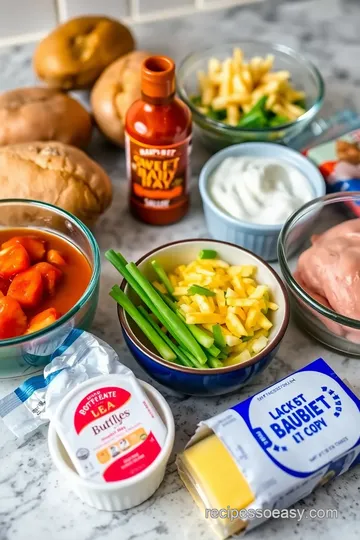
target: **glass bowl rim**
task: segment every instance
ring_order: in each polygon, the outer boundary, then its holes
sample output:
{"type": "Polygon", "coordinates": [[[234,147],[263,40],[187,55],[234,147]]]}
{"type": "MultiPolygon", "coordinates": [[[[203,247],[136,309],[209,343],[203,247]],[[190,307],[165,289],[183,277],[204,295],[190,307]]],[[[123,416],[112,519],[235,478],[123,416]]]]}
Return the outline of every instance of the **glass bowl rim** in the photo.
{"type": "Polygon", "coordinates": [[[14,205],[19,204],[42,208],[49,210],[56,214],[61,215],[75,224],[84,234],[89,244],[94,257],[94,262],[91,277],[88,285],[84,293],[72,308],[54,323],[47,327],[31,334],[0,340],[0,348],[15,345],[24,344],[44,336],[48,333],[60,327],[76,314],[79,309],[84,305],[91,295],[99,280],[101,263],[99,247],[94,236],[88,227],[78,218],[69,212],[52,204],[46,202],[30,199],[20,199],[10,198],[0,200],[0,206],[8,204],[14,205]]]}
{"type": "MultiPolygon", "coordinates": [[[[127,315],[122,307],[117,304],[117,313],[120,324],[123,331],[134,346],[153,361],[176,372],[199,375],[199,376],[220,375],[255,365],[262,360],[275,349],[279,346],[287,330],[290,318],[290,307],[289,298],[284,284],[278,273],[267,262],[257,255],[242,247],[229,242],[201,237],[203,238],[192,238],[174,241],[162,245],[147,252],[135,262],[136,267],[145,260],[154,255],[161,249],[180,244],[207,241],[230,246],[244,252],[249,253],[273,275],[281,290],[284,302],[284,316],[279,325],[279,329],[277,335],[269,342],[265,348],[254,356],[248,361],[233,365],[217,368],[207,369],[193,368],[173,363],[164,359],[158,354],[150,350],[140,341],[131,328],[127,315]]],[[[124,278],[121,283],[121,289],[125,292],[127,282],[124,278]]]]}
{"type": "MultiPolygon", "coordinates": [[[[325,207],[335,203],[353,202],[357,198],[360,202],[360,191],[355,191],[347,194],[343,192],[326,195],[312,200],[301,207],[291,215],[285,223],[280,233],[278,241],[278,258],[281,270],[286,283],[290,290],[300,296],[301,300],[312,309],[324,316],[339,324],[356,329],[360,329],[360,321],[337,313],[333,310],[328,308],[320,303],[308,294],[299,284],[293,276],[288,263],[288,258],[285,253],[285,243],[287,235],[291,229],[296,224],[299,219],[309,212],[312,207],[321,204],[325,207]]],[[[355,217],[352,219],[360,219],[355,217]]]]}
{"type": "Polygon", "coordinates": [[[202,120],[210,126],[229,133],[239,134],[240,133],[274,133],[280,130],[288,130],[293,126],[308,122],[318,113],[324,100],[325,86],[324,80],[318,68],[307,58],[290,47],[281,44],[249,39],[227,42],[220,46],[212,46],[200,49],[196,52],[192,52],[182,59],[178,66],[176,82],[177,90],[180,97],[190,109],[194,119],[197,117],[202,120]],[[266,45],[269,47],[269,53],[274,52],[281,52],[294,60],[299,64],[303,64],[311,71],[317,83],[318,89],[318,94],[312,106],[302,115],[294,121],[278,126],[263,128],[251,128],[232,126],[212,119],[198,111],[189,98],[187,93],[179,80],[183,81],[186,75],[186,67],[189,62],[197,57],[209,54],[218,50],[237,46],[241,48],[241,44],[266,45]]]}

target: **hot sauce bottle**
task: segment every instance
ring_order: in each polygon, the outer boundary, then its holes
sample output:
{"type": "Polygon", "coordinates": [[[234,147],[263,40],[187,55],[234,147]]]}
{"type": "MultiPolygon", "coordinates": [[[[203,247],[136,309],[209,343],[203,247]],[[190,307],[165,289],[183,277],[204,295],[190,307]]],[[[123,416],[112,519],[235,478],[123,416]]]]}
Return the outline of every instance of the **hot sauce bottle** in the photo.
{"type": "Polygon", "coordinates": [[[142,65],[141,84],[142,98],[133,103],[126,116],[126,150],[127,172],[130,184],[130,207],[133,215],[144,222],[154,225],[166,225],[178,221],[186,214],[189,204],[188,186],[189,182],[189,158],[191,146],[191,113],[187,106],[175,96],[175,66],[173,61],[165,56],[153,56],[146,59],[142,65]]]}

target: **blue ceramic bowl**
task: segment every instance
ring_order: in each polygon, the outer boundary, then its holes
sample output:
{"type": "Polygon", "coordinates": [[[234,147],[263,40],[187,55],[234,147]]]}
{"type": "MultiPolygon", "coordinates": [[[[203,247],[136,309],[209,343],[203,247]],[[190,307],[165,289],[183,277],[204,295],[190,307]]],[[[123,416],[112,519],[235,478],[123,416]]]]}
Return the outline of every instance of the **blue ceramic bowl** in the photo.
{"type": "MultiPolygon", "coordinates": [[[[228,243],[211,240],[201,240],[195,239],[175,242],[164,245],[144,255],[137,263],[142,272],[151,280],[157,279],[150,263],[155,257],[167,271],[180,264],[187,264],[196,258],[201,249],[211,249],[216,250],[220,258],[234,265],[248,264],[257,266],[259,282],[268,284],[279,307],[277,311],[273,313],[273,327],[271,331],[269,343],[265,349],[248,361],[241,364],[216,369],[206,370],[185,367],[165,361],[157,354],[152,346],[136,325],[127,315],[122,308],[118,309],[119,318],[125,340],[133,356],[140,365],[153,379],[172,390],[185,394],[209,396],[223,394],[237,390],[249,382],[270,364],[276,353],[287,328],[289,319],[289,304],[286,290],[280,278],[272,268],[261,259],[248,251],[228,243]]],[[[122,287],[126,294],[138,305],[140,301],[136,294],[130,289],[124,280],[122,287]]]]}
{"type": "Polygon", "coordinates": [[[224,212],[214,201],[209,193],[209,186],[212,175],[216,169],[225,158],[234,156],[245,157],[277,158],[300,170],[306,178],[313,193],[313,198],[324,196],[326,191],[324,179],[316,166],[308,159],[298,152],[287,147],[265,142],[266,143],[245,143],[232,146],[220,151],[210,158],[203,168],[200,175],[199,186],[208,230],[211,236],[216,239],[234,243],[251,251],[269,261],[277,260],[277,242],[283,224],[271,225],[257,224],[239,220],[224,212]]]}

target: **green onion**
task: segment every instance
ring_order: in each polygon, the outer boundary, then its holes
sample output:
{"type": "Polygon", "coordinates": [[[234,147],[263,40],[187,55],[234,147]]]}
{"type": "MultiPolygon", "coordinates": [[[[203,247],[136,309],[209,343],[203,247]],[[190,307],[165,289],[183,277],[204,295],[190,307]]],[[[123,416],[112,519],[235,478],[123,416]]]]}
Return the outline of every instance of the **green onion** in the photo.
{"type": "MultiPolygon", "coordinates": [[[[126,265],[128,264],[124,257],[120,254],[115,253],[114,250],[108,250],[105,254],[105,256],[123,276],[131,287],[137,294],[143,302],[155,316],[167,329],[170,333],[176,340],[180,342],[178,334],[168,323],[162,312],[158,310],[141,287],[128,271],[126,265]]],[[[170,298],[168,302],[172,302],[170,298]]]]}
{"type": "Polygon", "coordinates": [[[218,356],[221,352],[221,350],[214,345],[213,345],[209,348],[208,348],[206,352],[213,356],[218,357],[218,356]]]}
{"type": "Polygon", "coordinates": [[[217,356],[219,357],[216,357],[220,360],[224,360],[227,359],[228,355],[226,353],[222,352],[217,356]]]}
{"type": "Polygon", "coordinates": [[[198,285],[193,285],[189,287],[187,292],[190,296],[198,294],[203,296],[212,297],[216,296],[216,293],[204,287],[202,287],[198,285]]]}
{"type": "Polygon", "coordinates": [[[179,346],[180,351],[185,355],[186,355],[188,359],[192,362],[194,368],[195,367],[201,369],[208,369],[209,366],[205,363],[206,364],[200,364],[193,356],[188,350],[181,346],[179,346]]]}
{"type": "Polygon", "coordinates": [[[143,316],[117,284],[111,290],[110,294],[123,308],[134,321],[154,346],[159,353],[165,360],[172,361],[176,359],[176,356],[169,346],[165,342],[165,340],[161,338],[148,321],[143,316]]]}
{"type": "MultiPolygon", "coordinates": [[[[167,323],[181,345],[188,350],[192,351],[195,357],[201,364],[205,364],[208,359],[198,343],[194,338],[184,322],[172,310],[164,301],[152,285],[142,274],[135,264],[131,262],[125,267],[143,290],[147,296],[155,306],[167,323]]],[[[156,313],[154,314],[159,318],[156,313]]]]}
{"type": "Polygon", "coordinates": [[[209,349],[214,343],[214,338],[202,328],[196,325],[192,324],[186,324],[184,315],[182,313],[175,302],[174,302],[166,295],[158,291],[157,291],[170,308],[177,313],[179,317],[180,317],[194,337],[204,348],[209,349]]]}
{"type": "Polygon", "coordinates": [[[218,324],[217,324],[213,326],[213,334],[216,345],[217,345],[221,348],[222,348],[226,346],[226,342],[222,332],[221,326],[218,324]]]}
{"type": "Polygon", "coordinates": [[[210,355],[208,355],[208,362],[211,368],[218,368],[223,367],[223,363],[219,359],[214,357],[210,355]]]}
{"type": "Polygon", "coordinates": [[[215,259],[217,256],[217,252],[214,250],[208,249],[204,249],[199,252],[198,258],[201,259],[215,259]]]}
{"type": "Polygon", "coordinates": [[[152,260],[151,264],[153,268],[160,280],[162,282],[166,289],[171,296],[174,290],[174,289],[165,271],[160,264],[156,260],[152,260]]]}
{"type": "Polygon", "coordinates": [[[189,367],[193,367],[193,365],[186,355],[179,349],[177,345],[173,343],[169,337],[164,333],[151,317],[144,307],[140,305],[138,308],[139,312],[146,318],[151,325],[164,340],[167,344],[174,352],[183,365],[185,365],[189,367]]]}

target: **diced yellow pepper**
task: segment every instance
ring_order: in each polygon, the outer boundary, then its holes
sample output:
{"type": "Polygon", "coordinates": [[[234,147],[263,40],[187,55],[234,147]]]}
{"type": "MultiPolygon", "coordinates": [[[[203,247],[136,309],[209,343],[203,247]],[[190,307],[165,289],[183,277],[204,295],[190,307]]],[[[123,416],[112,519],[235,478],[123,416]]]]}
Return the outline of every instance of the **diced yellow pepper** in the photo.
{"type": "Polygon", "coordinates": [[[162,293],[165,294],[167,293],[167,291],[164,285],[161,283],[157,281],[155,281],[152,283],[155,288],[162,293]]]}
{"type": "Polygon", "coordinates": [[[256,289],[256,287],[252,285],[246,285],[245,288],[247,295],[250,296],[256,289]]]}
{"type": "Polygon", "coordinates": [[[257,323],[263,328],[267,330],[269,330],[273,325],[269,319],[262,313],[260,312],[258,315],[257,323]]]}
{"type": "Polygon", "coordinates": [[[232,289],[228,287],[226,291],[226,298],[238,298],[238,294],[232,289]]]}
{"type": "Polygon", "coordinates": [[[184,314],[189,313],[195,312],[195,309],[190,306],[191,305],[185,304],[181,304],[180,307],[181,310],[184,314]]]}
{"type": "Polygon", "coordinates": [[[187,314],[186,317],[186,323],[189,324],[223,324],[225,321],[225,317],[221,315],[213,313],[203,313],[199,312],[197,313],[187,314]]]}
{"type": "Polygon", "coordinates": [[[248,333],[244,326],[238,317],[238,316],[233,313],[229,312],[228,313],[226,319],[226,325],[230,332],[236,336],[239,337],[248,335],[248,333]]]}
{"type": "Polygon", "coordinates": [[[218,289],[214,292],[216,292],[216,301],[218,308],[219,312],[222,314],[226,314],[227,310],[226,304],[224,291],[222,291],[219,289],[218,289]]]}
{"type": "Polygon", "coordinates": [[[226,345],[228,345],[230,347],[234,347],[239,344],[241,343],[240,338],[236,337],[232,335],[225,335],[225,339],[226,345]]]}
{"type": "Polygon", "coordinates": [[[250,265],[243,265],[241,268],[241,276],[245,278],[248,278],[254,275],[255,274],[257,269],[256,266],[250,265]]]}
{"type": "Polygon", "coordinates": [[[176,287],[173,292],[173,296],[180,296],[187,295],[188,293],[188,288],[186,287],[176,287]]]}
{"type": "Polygon", "coordinates": [[[256,354],[257,354],[267,346],[268,340],[265,336],[262,336],[257,339],[253,340],[252,347],[252,351],[256,354]]]}
{"type": "Polygon", "coordinates": [[[231,297],[227,299],[227,305],[232,306],[246,307],[250,307],[254,306],[258,304],[258,300],[251,298],[231,298],[231,297]]]}
{"type": "Polygon", "coordinates": [[[213,313],[214,309],[210,302],[210,298],[208,298],[198,294],[195,294],[193,297],[195,302],[198,304],[199,308],[202,313],[213,313]]]}
{"type": "Polygon", "coordinates": [[[179,281],[178,277],[174,274],[169,274],[169,279],[174,288],[178,285],[178,281],[179,281]]]}
{"type": "Polygon", "coordinates": [[[276,303],[270,302],[268,302],[268,308],[271,310],[275,311],[279,309],[279,307],[276,303]]]}
{"type": "Polygon", "coordinates": [[[259,311],[253,307],[249,309],[245,323],[245,327],[248,329],[252,328],[254,327],[258,319],[259,311]]]}
{"type": "Polygon", "coordinates": [[[240,307],[235,307],[231,306],[229,307],[228,308],[228,312],[234,313],[234,314],[238,315],[241,320],[245,322],[246,320],[246,314],[244,310],[240,307]]]}
{"type": "Polygon", "coordinates": [[[232,280],[232,283],[236,292],[240,297],[245,298],[246,298],[246,291],[241,279],[239,276],[235,276],[232,280]]]}
{"type": "Polygon", "coordinates": [[[265,285],[261,285],[257,286],[255,291],[251,294],[251,298],[255,298],[260,299],[264,296],[265,293],[268,293],[269,288],[265,285]]]}

